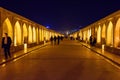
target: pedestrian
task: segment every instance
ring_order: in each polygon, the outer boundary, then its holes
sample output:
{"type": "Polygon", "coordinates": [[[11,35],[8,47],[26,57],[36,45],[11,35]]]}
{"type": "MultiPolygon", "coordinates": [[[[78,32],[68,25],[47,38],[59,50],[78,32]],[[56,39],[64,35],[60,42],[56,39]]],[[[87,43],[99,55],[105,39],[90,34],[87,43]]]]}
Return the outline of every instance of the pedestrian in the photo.
{"type": "Polygon", "coordinates": [[[51,45],[53,45],[53,40],[54,40],[52,36],[51,35],[50,42],[51,40],[51,45]]]}
{"type": "Polygon", "coordinates": [[[58,46],[60,42],[60,36],[57,37],[58,41],[58,46]]]}
{"type": "Polygon", "coordinates": [[[7,33],[4,33],[4,37],[2,39],[2,47],[4,50],[5,59],[8,59],[8,55],[11,59],[10,48],[12,41],[10,37],[9,37],[7,33]]]}
{"type": "Polygon", "coordinates": [[[56,42],[57,38],[58,37],[54,36],[54,43],[56,46],[56,42]]]}
{"type": "Polygon", "coordinates": [[[90,39],[90,45],[93,45],[93,36],[91,34],[90,39]]]}

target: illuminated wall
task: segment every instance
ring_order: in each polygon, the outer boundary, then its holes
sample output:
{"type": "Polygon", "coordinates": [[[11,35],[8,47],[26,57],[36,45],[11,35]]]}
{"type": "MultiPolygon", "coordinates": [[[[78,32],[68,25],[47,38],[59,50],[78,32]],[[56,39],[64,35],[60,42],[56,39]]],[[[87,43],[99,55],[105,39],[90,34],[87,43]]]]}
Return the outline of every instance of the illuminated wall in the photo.
{"type": "Polygon", "coordinates": [[[100,43],[101,41],[101,26],[99,26],[97,32],[97,43],[100,43]]]}
{"type": "Polygon", "coordinates": [[[113,25],[111,21],[110,20],[107,30],[107,39],[106,44],[110,46],[113,46],[113,25]]]}
{"type": "Polygon", "coordinates": [[[8,33],[8,37],[9,35],[13,41],[13,30],[10,20],[8,18],[4,20],[6,21],[3,22],[3,28],[2,26],[3,30],[2,28],[3,32],[2,34],[7,33],[8,33]]]}
{"type": "Polygon", "coordinates": [[[116,25],[114,33],[115,33],[114,38],[114,47],[118,47],[119,46],[120,48],[120,18],[119,18],[116,24],[116,25]]]}
{"type": "Polygon", "coordinates": [[[23,42],[27,42],[28,34],[28,32],[26,24],[24,22],[23,27],[23,42]]]}
{"type": "Polygon", "coordinates": [[[89,41],[91,34],[91,29],[88,29],[87,37],[87,41],[89,41]]]}
{"type": "Polygon", "coordinates": [[[40,27],[39,29],[39,37],[40,43],[42,40],[42,31],[40,27]]]}
{"type": "Polygon", "coordinates": [[[33,33],[31,25],[29,25],[28,31],[29,29],[28,33],[29,31],[28,39],[29,43],[32,43],[33,42],[33,38],[31,37],[33,37],[33,33]]]}
{"type": "Polygon", "coordinates": [[[33,29],[33,42],[36,42],[36,30],[34,26],[33,29]]]}
{"type": "Polygon", "coordinates": [[[21,45],[22,41],[21,28],[19,23],[18,20],[15,24],[14,31],[14,46],[21,45]]]}

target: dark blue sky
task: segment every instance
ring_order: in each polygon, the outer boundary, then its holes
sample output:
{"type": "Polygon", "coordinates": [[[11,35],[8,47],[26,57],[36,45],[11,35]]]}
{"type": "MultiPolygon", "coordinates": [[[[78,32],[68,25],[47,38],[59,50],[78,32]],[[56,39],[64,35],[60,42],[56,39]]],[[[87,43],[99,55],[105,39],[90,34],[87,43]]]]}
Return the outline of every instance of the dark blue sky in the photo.
{"type": "Polygon", "coordinates": [[[84,27],[112,13],[120,9],[120,0],[72,0],[63,0],[65,1],[59,0],[61,1],[53,0],[34,0],[0,0],[0,6],[7,9],[12,11],[25,17],[36,22],[45,26],[50,26],[50,28],[59,31],[61,31],[75,29],[80,27],[84,27]]]}

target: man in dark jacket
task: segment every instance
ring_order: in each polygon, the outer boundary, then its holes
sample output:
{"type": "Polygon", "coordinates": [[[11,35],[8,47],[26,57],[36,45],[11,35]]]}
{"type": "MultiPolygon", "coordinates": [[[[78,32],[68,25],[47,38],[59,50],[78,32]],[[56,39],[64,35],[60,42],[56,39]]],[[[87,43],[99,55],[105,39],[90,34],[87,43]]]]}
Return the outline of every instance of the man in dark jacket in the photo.
{"type": "Polygon", "coordinates": [[[11,38],[9,37],[7,33],[5,33],[5,37],[2,38],[2,48],[4,48],[4,51],[5,59],[8,59],[8,56],[11,57],[10,51],[10,47],[12,42],[11,38]]]}

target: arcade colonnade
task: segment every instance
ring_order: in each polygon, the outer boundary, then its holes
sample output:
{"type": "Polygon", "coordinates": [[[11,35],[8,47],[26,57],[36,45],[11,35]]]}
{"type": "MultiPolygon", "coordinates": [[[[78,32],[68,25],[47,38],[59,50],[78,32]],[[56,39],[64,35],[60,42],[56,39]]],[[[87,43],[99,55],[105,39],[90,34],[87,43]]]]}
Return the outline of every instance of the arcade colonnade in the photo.
{"type": "MultiPolygon", "coordinates": [[[[39,44],[45,41],[49,41],[50,37],[53,36],[58,36],[58,35],[62,36],[62,34],[56,32],[50,29],[48,29],[42,25],[36,23],[28,19],[17,14],[7,10],[1,7],[0,8],[0,43],[2,39],[4,33],[7,32],[8,34],[12,39],[12,47],[15,48],[23,48],[19,46],[23,46],[24,43],[27,43],[28,45],[29,46],[34,44],[35,46],[35,44],[39,44]]],[[[1,47],[1,42],[0,45],[1,47]]]]}
{"type": "Polygon", "coordinates": [[[114,51],[114,49],[118,49],[119,51],[120,47],[120,10],[118,11],[117,11],[109,15],[104,18],[101,19],[85,27],[76,32],[72,33],[71,36],[73,36],[75,38],[80,37],[81,40],[85,42],[89,43],[89,39],[91,35],[95,36],[97,40],[97,45],[101,46],[102,45],[104,44],[105,46],[113,49],[114,51]]]}

